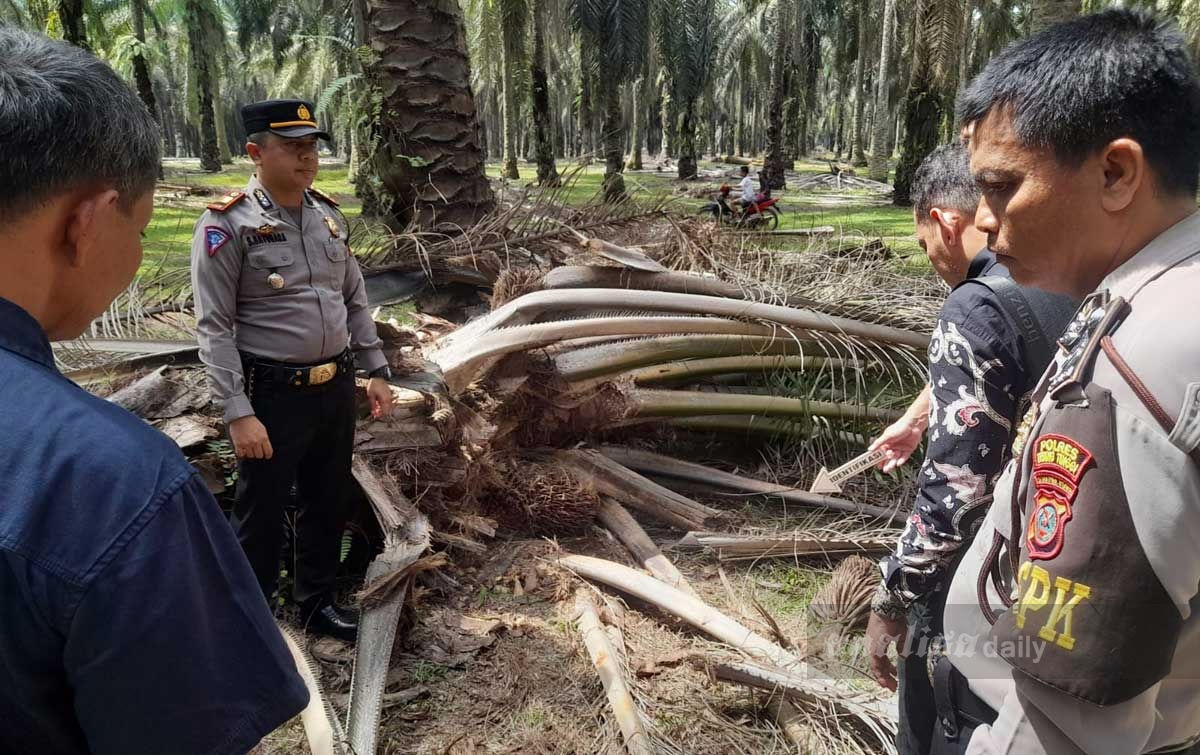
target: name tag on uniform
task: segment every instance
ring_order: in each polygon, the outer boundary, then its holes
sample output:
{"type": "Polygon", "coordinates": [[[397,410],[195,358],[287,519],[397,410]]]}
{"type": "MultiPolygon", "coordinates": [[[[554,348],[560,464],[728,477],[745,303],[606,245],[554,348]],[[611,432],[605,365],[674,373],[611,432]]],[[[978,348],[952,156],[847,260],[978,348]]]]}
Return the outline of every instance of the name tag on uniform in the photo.
{"type": "Polygon", "coordinates": [[[268,233],[256,233],[245,237],[245,241],[247,248],[252,248],[259,245],[270,243],[282,243],[288,240],[286,234],[276,231],[268,233]]]}

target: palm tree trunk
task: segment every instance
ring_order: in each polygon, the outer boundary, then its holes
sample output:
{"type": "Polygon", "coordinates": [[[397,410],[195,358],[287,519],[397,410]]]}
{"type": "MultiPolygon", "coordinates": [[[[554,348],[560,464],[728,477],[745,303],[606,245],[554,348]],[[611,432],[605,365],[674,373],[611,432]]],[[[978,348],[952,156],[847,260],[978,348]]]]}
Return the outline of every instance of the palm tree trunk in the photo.
{"type": "Polygon", "coordinates": [[[648,119],[648,124],[646,140],[648,153],[659,157],[663,150],[663,104],[661,87],[655,86],[655,75],[652,73],[647,84],[647,90],[652,96],[645,113],[648,119]]]}
{"type": "Polygon", "coordinates": [[[893,202],[904,207],[909,204],[909,192],[916,169],[927,154],[938,144],[945,107],[946,96],[939,86],[934,68],[932,30],[939,13],[936,0],[924,0],[920,3],[914,50],[913,68],[904,103],[904,139],[895,176],[893,202]]]}
{"type": "Polygon", "coordinates": [[[222,165],[232,165],[232,157],[230,149],[223,101],[220,88],[220,75],[212,75],[213,95],[213,111],[219,160],[222,165]]]}
{"type": "Polygon", "coordinates": [[[59,20],[62,26],[64,40],[84,49],[89,49],[84,21],[84,0],[59,0],[57,4],[59,20]]]}
{"type": "Polygon", "coordinates": [[[809,153],[813,140],[818,113],[817,92],[817,80],[821,65],[820,54],[820,39],[813,18],[809,16],[805,25],[804,50],[804,78],[802,90],[803,116],[800,129],[797,156],[805,156],[809,153]]]}
{"type": "MultiPolygon", "coordinates": [[[[138,95],[154,119],[160,123],[160,132],[164,120],[159,116],[158,109],[148,65],[142,51],[146,43],[145,20],[145,0],[131,0],[131,13],[134,35],[139,45],[132,61],[135,85],[138,95]]],[[[160,162],[158,177],[163,178],[162,166],[160,162]]]]}
{"type": "Polygon", "coordinates": [[[968,82],[968,71],[970,59],[970,51],[973,44],[974,32],[972,21],[974,6],[974,0],[963,0],[961,26],[961,41],[954,84],[952,90],[962,89],[968,82]]]}
{"type": "Polygon", "coordinates": [[[626,197],[623,175],[624,149],[624,132],[620,94],[620,86],[615,82],[606,82],[603,86],[604,113],[603,140],[606,167],[603,185],[605,201],[612,202],[623,201],[626,197]]]}
{"type": "Polygon", "coordinates": [[[1036,33],[1054,24],[1074,18],[1079,15],[1081,9],[1079,0],[1033,0],[1031,10],[1030,33],[1036,33]]]}
{"type": "Polygon", "coordinates": [[[502,175],[506,178],[516,180],[520,178],[518,166],[517,123],[519,115],[515,81],[516,53],[506,39],[502,47],[503,111],[503,155],[504,163],[502,175]]]}
{"type": "Polygon", "coordinates": [[[495,207],[495,199],[487,179],[474,98],[470,83],[470,67],[460,6],[457,0],[367,0],[368,39],[379,60],[370,70],[370,80],[378,88],[381,104],[378,132],[382,142],[375,155],[375,167],[390,201],[395,226],[403,228],[414,222],[419,228],[469,227],[495,207]]]}
{"type": "Polygon", "coordinates": [[[586,59],[586,44],[581,37],[580,46],[580,58],[583,69],[580,76],[579,115],[580,139],[579,156],[583,158],[585,162],[590,162],[591,158],[595,151],[595,142],[593,128],[593,112],[592,93],[594,81],[587,69],[586,59]]]}
{"type": "Polygon", "coordinates": [[[132,22],[134,29],[134,35],[140,46],[133,57],[133,69],[135,84],[139,96],[151,114],[158,121],[158,110],[153,90],[153,86],[147,62],[142,52],[146,39],[144,13],[145,9],[144,4],[146,0],[132,0],[131,5],[132,22]]]}
{"type": "Polygon", "coordinates": [[[869,0],[860,0],[858,12],[857,51],[854,80],[854,92],[855,108],[849,153],[852,164],[856,166],[863,166],[867,164],[863,143],[865,130],[864,117],[866,97],[865,90],[865,63],[867,56],[867,7],[869,0]]]}
{"type": "Polygon", "coordinates": [[[205,31],[207,27],[205,16],[207,10],[201,6],[199,0],[188,0],[186,5],[188,38],[192,64],[196,73],[196,84],[198,92],[200,121],[200,159],[201,169],[207,172],[219,172],[221,168],[213,103],[213,70],[215,66],[208,56],[209,48],[207,43],[205,31]]]}
{"type": "Polygon", "coordinates": [[[631,170],[639,170],[643,169],[642,152],[642,143],[644,139],[646,112],[647,81],[648,75],[644,68],[643,73],[633,85],[633,110],[632,133],[632,146],[629,166],[631,170]]]}
{"type": "Polygon", "coordinates": [[[888,176],[888,161],[890,154],[887,145],[892,124],[888,104],[888,74],[891,55],[891,47],[895,23],[895,0],[885,0],[880,60],[876,84],[875,110],[871,157],[869,164],[868,175],[872,180],[886,181],[888,176]]]}
{"type": "Polygon", "coordinates": [[[666,156],[673,159],[679,156],[678,138],[679,134],[679,107],[673,96],[669,85],[664,81],[663,92],[663,128],[666,156]]]}
{"type": "Polygon", "coordinates": [[[767,148],[763,168],[765,184],[772,189],[782,189],[785,185],[784,173],[787,159],[787,150],[784,117],[784,110],[788,86],[786,71],[790,64],[788,57],[791,21],[790,16],[791,3],[786,0],[778,0],[776,7],[776,32],[771,71],[770,103],[768,117],[767,148]]]}
{"type": "Polygon", "coordinates": [[[745,88],[745,79],[746,75],[744,71],[739,71],[738,75],[739,80],[736,103],[735,127],[734,138],[736,154],[743,157],[746,153],[745,104],[746,95],[745,88]]]}
{"type": "Polygon", "coordinates": [[[531,72],[531,91],[533,120],[534,154],[537,165],[538,185],[543,186],[556,186],[560,183],[554,157],[554,150],[551,129],[551,113],[548,81],[546,71],[546,58],[544,40],[544,0],[534,0],[533,13],[533,30],[531,72]]]}
{"type": "Polygon", "coordinates": [[[685,102],[680,115],[677,145],[678,153],[678,178],[682,180],[691,180],[697,177],[696,128],[694,110],[695,106],[693,102],[685,102]]]}
{"type": "Polygon", "coordinates": [[[845,45],[845,23],[838,22],[834,46],[835,54],[835,106],[833,120],[832,148],[836,159],[840,160],[842,152],[845,148],[844,137],[845,103],[848,93],[848,72],[841,54],[845,45]]]}

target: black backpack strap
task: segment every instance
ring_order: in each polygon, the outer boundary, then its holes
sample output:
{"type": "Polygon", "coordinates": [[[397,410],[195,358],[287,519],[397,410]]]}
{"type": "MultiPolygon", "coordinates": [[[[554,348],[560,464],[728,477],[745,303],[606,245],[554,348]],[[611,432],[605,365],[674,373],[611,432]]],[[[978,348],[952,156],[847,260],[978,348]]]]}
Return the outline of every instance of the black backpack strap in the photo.
{"type": "Polygon", "coordinates": [[[986,276],[966,280],[962,285],[973,283],[985,286],[995,295],[1003,310],[1020,334],[1025,347],[1026,369],[1032,380],[1036,380],[1051,362],[1056,349],[1057,340],[1074,314],[1077,304],[1067,297],[1019,286],[1010,278],[1002,276],[986,276]]]}

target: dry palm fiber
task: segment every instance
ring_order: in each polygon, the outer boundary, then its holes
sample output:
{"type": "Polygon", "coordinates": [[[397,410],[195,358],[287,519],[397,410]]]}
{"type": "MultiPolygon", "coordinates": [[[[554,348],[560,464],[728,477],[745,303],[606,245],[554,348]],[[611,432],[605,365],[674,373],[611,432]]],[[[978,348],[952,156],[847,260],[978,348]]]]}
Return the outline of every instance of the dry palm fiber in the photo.
{"type": "Polygon", "coordinates": [[[543,274],[540,270],[526,267],[508,267],[501,272],[494,285],[491,300],[491,308],[495,310],[512,301],[525,295],[542,289],[543,274]]]}
{"type": "Polygon", "coordinates": [[[592,484],[569,470],[550,464],[520,460],[509,460],[498,470],[498,483],[488,494],[490,512],[511,529],[542,535],[564,535],[581,533],[593,522],[601,501],[592,484]]]}
{"type": "Polygon", "coordinates": [[[852,555],[843,560],[833,571],[830,581],[819,590],[814,597],[810,609],[813,616],[826,626],[834,625],[849,630],[860,628],[865,625],[870,612],[870,602],[881,580],[877,563],[858,555],[852,555]]]}

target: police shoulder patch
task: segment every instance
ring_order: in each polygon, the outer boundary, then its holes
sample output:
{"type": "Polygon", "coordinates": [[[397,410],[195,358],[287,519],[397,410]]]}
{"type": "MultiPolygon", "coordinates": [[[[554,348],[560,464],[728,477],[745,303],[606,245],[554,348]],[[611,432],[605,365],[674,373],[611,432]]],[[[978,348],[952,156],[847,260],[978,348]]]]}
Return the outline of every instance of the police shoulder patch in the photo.
{"type": "Polygon", "coordinates": [[[310,187],[308,190],[311,194],[321,199],[327,203],[335,207],[339,207],[340,206],[338,202],[330,196],[315,188],[310,187]]]}
{"type": "Polygon", "coordinates": [[[219,200],[207,205],[207,209],[217,212],[225,212],[242,200],[246,197],[245,192],[239,191],[230,191],[219,200]]]}
{"type": "Polygon", "coordinates": [[[1033,480],[1034,486],[1033,513],[1029,521],[1027,540],[1029,558],[1047,560],[1055,558],[1062,551],[1067,523],[1073,516],[1072,508],[1078,491],[1080,479],[1093,458],[1092,453],[1077,441],[1062,434],[1047,433],[1038,438],[1033,448],[1033,480]]]}
{"type": "Polygon", "coordinates": [[[207,253],[209,257],[215,256],[218,250],[222,247],[231,239],[231,235],[222,228],[215,226],[206,226],[204,230],[207,253]]]}

